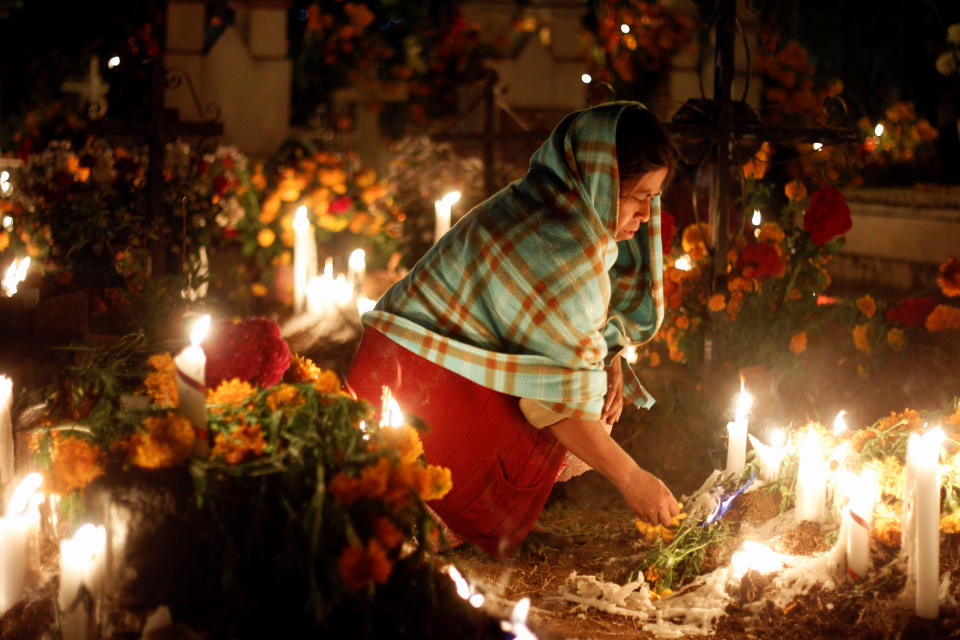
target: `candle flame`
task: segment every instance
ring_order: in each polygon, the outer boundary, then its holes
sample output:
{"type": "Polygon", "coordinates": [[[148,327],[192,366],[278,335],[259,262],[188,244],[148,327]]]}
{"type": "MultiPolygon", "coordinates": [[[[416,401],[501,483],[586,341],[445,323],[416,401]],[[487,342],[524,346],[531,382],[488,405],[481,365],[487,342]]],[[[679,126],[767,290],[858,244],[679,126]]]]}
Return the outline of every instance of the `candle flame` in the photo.
{"type": "Polygon", "coordinates": [[[456,567],[451,565],[448,568],[447,572],[449,576],[455,584],[458,596],[465,600],[469,599],[471,595],[471,590],[468,584],[456,567]]]}
{"type": "Polygon", "coordinates": [[[32,502],[34,496],[39,488],[42,484],[43,479],[41,474],[35,472],[27,475],[15,490],[7,506],[7,516],[16,516],[25,513],[32,502]]]}
{"type": "Polygon", "coordinates": [[[530,606],[530,599],[525,597],[518,601],[513,608],[510,621],[501,621],[501,627],[504,631],[514,634],[516,640],[536,640],[536,636],[532,633],[526,625],[526,621],[530,606]]]}
{"type": "Polygon", "coordinates": [[[474,593],[469,597],[468,601],[474,608],[478,608],[482,607],[485,601],[484,595],[480,593],[474,593]]]}
{"type": "Polygon", "coordinates": [[[751,395],[745,391],[743,381],[741,378],[741,390],[738,399],[735,414],[735,421],[738,423],[744,423],[751,408],[752,407],[753,399],[751,395]]]}
{"type": "Polygon", "coordinates": [[[86,523],[75,531],[74,537],[61,541],[61,556],[68,556],[70,564],[84,564],[92,562],[93,558],[102,553],[105,548],[106,537],[105,529],[102,525],[96,526],[90,523],[86,523]]]}
{"type": "Polygon", "coordinates": [[[12,398],[12,379],[5,375],[0,375],[0,412],[4,409],[6,404],[10,402],[12,398]]]}
{"type": "Polygon", "coordinates": [[[327,257],[324,263],[324,267],[322,277],[326,278],[332,282],[334,278],[333,265],[333,257],[327,257]]]}
{"type": "Polygon", "coordinates": [[[22,260],[14,259],[5,273],[1,285],[5,293],[9,298],[16,294],[20,283],[24,281],[30,265],[30,257],[28,256],[22,260]]]}
{"type": "Polygon", "coordinates": [[[461,198],[461,193],[458,191],[453,191],[444,195],[439,202],[443,205],[449,207],[458,202],[461,198]]]}
{"type": "Polygon", "coordinates": [[[776,449],[780,449],[784,446],[786,439],[785,434],[783,430],[778,428],[774,428],[771,432],[770,439],[770,446],[776,449]]]}
{"type": "Polygon", "coordinates": [[[211,317],[208,313],[198,318],[191,329],[190,338],[191,345],[196,347],[200,345],[207,335],[211,324],[211,317]]]}
{"type": "Polygon", "coordinates": [[[376,304],[375,300],[361,296],[357,298],[357,308],[360,315],[362,315],[367,312],[374,310],[376,304]]]}
{"type": "Polygon", "coordinates": [[[401,409],[399,405],[393,397],[389,387],[383,385],[382,390],[381,422],[380,423],[381,428],[388,427],[398,428],[404,425],[405,419],[401,409]]]}
{"type": "Polygon", "coordinates": [[[675,260],[674,267],[677,269],[683,271],[690,271],[692,268],[692,260],[688,254],[684,254],[675,260]]]}
{"type": "Polygon", "coordinates": [[[801,442],[800,449],[800,456],[801,460],[811,462],[822,462],[822,452],[820,438],[815,429],[809,428],[805,433],[801,442]]]}
{"type": "Polygon", "coordinates": [[[309,228],[308,211],[306,205],[301,205],[296,209],[293,223],[293,227],[296,232],[306,232],[309,228]]]}
{"type": "Polygon", "coordinates": [[[837,414],[834,421],[833,426],[833,432],[835,436],[847,430],[847,426],[845,420],[846,410],[840,410],[837,414]]]}
{"type": "Polygon", "coordinates": [[[361,272],[365,270],[365,250],[357,248],[351,253],[348,260],[349,269],[354,271],[361,272]]]}
{"type": "Polygon", "coordinates": [[[762,215],[760,209],[755,209],[753,213],[751,221],[754,226],[759,226],[762,221],[762,215]]]}
{"type": "Polygon", "coordinates": [[[762,574],[770,573],[781,569],[784,565],[787,557],[774,551],[768,547],[752,541],[745,541],[741,550],[735,553],[731,559],[731,569],[735,578],[740,579],[751,569],[755,570],[762,574]]]}

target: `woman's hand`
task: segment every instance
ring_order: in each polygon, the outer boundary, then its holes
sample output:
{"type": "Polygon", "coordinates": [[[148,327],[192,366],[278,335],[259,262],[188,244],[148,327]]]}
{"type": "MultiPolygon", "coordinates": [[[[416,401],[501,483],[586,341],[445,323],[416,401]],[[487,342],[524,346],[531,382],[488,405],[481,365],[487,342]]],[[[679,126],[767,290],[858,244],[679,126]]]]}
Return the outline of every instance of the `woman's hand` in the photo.
{"type": "Polygon", "coordinates": [[[672,493],[659,478],[636,466],[635,470],[626,484],[620,488],[621,492],[629,507],[642,519],[652,524],[662,524],[669,527],[672,523],[672,518],[680,512],[680,507],[672,493]]]}
{"type": "Polygon", "coordinates": [[[621,358],[618,354],[614,359],[610,366],[605,368],[607,375],[607,387],[601,419],[608,424],[612,425],[620,418],[623,408],[623,378],[621,364],[621,358]]]}

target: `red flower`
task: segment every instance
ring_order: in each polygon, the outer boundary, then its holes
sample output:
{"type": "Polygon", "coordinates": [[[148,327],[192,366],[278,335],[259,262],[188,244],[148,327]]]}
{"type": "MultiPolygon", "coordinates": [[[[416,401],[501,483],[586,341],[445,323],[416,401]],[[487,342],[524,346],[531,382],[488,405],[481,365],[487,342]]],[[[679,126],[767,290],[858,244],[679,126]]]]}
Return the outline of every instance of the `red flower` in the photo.
{"type": "Polygon", "coordinates": [[[213,182],[213,189],[215,193],[219,196],[224,196],[228,189],[230,183],[228,179],[225,175],[221,174],[216,177],[213,182]]]}
{"type": "Polygon", "coordinates": [[[818,189],[813,195],[809,206],[803,216],[803,229],[809,233],[815,245],[824,245],[832,239],[849,231],[852,226],[850,210],[841,192],[833,187],[825,186],[818,189]]]}
{"type": "Polygon", "coordinates": [[[887,321],[907,328],[923,326],[927,317],[937,305],[936,299],[929,297],[918,297],[914,298],[906,298],[899,301],[896,307],[892,307],[888,309],[885,315],[887,321]]]}
{"type": "Polygon", "coordinates": [[[665,210],[661,210],[661,230],[662,250],[664,255],[669,254],[672,248],[676,227],[676,221],[673,215],[665,210]]]}
{"type": "Polygon", "coordinates": [[[741,267],[746,275],[748,270],[752,268],[752,276],[761,279],[784,276],[785,266],[774,245],[766,243],[747,246],[742,252],[740,258],[741,267]]]}
{"type": "Polygon", "coordinates": [[[250,318],[239,322],[221,321],[211,331],[211,335],[204,341],[203,348],[206,355],[205,380],[208,387],[213,388],[226,380],[238,378],[264,388],[272,386],[280,381],[292,358],[288,345],[282,338],[279,324],[265,318],[250,318]]]}
{"type": "Polygon", "coordinates": [[[197,169],[199,174],[202,175],[206,174],[210,167],[210,163],[205,160],[199,160],[197,169]]]}
{"type": "Polygon", "coordinates": [[[349,211],[352,205],[352,201],[350,197],[346,196],[341,196],[332,201],[329,207],[329,213],[335,215],[349,211]]]}

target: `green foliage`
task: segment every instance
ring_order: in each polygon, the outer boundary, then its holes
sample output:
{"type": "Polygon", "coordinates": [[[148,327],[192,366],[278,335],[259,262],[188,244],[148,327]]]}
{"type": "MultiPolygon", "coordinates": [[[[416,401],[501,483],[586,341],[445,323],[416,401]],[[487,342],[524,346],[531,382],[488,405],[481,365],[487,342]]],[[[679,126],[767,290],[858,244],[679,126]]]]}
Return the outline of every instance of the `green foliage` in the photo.
{"type": "Polygon", "coordinates": [[[630,575],[629,580],[636,580],[640,574],[644,574],[649,582],[654,583],[659,592],[669,589],[675,589],[689,579],[699,575],[708,550],[713,546],[722,546],[730,535],[726,523],[706,524],[685,520],[678,529],[672,541],[665,544],[662,538],[657,541],[657,546],[649,551],[639,565],[630,575]]]}

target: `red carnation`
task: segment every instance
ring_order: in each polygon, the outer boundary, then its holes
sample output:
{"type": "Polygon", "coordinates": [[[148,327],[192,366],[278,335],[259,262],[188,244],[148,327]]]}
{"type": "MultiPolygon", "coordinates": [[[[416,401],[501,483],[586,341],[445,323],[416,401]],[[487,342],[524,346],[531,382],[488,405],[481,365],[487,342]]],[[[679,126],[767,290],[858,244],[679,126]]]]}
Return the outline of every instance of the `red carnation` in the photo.
{"type": "Polygon", "coordinates": [[[779,277],[783,276],[785,272],[785,266],[774,245],[766,243],[747,246],[740,255],[741,265],[744,275],[764,279],[772,276],[779,277]]]}
{"type": "Polygon", "coordinates": [[[342,196],[333,200],[329,207],[329,213],[335,215],[349,211],[353,203],[350,197],[346,196],[342,196]]]}
{"type": "Polygon", "coordinates": [[[664,255],[669,254],[672,249],[676,227],[676,221],[673,215],[665,210],[661,210],[661,229],[662,251],[664,255]]]}
{"type": "Polygon", "coordinates": [[[888,309],[885,315],[887,321],[909,328],[923,326],[927,317],[937,305],[936,299],[930,297],[902,298],[896,306],[888,309]]]}
{"type": "Polygon", "coordinates": [[[277,384],[290,364],[292,356],[287,343],[282,339],[280,327],[277,323],[265,318],[250,318],[239,322],[221,321],[212,329],[209,336],[203,343],[203,349],[206,355],[205,380],[208,388],[214,388],[225,380],[238,378],[264,388],[277,384]]]}
{"type": "Polygon", "coordinates": [[[835,237],[842,235],[852,228],[852,220],[850,210],[841,192],[833,187],[825,186],[818,189],[813,195],[809,206],[803,216],[803,229],[809,233],[814,244],[819,245],[825,244],[835,237]]]}

